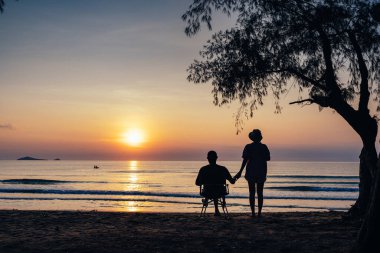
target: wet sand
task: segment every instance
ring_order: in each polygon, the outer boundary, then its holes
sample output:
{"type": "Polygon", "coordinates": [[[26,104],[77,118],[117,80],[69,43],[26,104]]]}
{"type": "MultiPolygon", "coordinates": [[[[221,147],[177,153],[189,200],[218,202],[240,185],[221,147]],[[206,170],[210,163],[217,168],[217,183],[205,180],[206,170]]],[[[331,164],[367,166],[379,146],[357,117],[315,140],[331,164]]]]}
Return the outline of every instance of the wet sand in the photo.
{"type": "Polygon", "coordinates": [[[342,213],[338,212],[306,212],[264,213],[263,218],[252,218],[247,214],[231,214],[231,220],[210,215],[200,219],[198,214],[146,213],[126,213],[63,211],[0,211],[0,252],[88,252],[237,252],[348,252],[352,246],[360,226],[360,220],[349,221],[341,219],[342,213]]]}

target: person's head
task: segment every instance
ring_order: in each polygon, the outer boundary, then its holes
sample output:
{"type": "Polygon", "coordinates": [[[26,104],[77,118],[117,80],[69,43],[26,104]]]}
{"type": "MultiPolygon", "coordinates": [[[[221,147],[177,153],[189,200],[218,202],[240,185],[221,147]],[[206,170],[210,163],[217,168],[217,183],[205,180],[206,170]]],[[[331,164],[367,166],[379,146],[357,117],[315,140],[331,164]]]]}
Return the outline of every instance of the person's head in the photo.
{"type": "Polygon", "coordinates": [[[216,164],[217,159],[218,157],[216,152],[212,150],[213,151],[209,151],[207,155],[207,160],[208,160],[210,164],[216,164]]]}
{"type": "Polygon", "coordinates": [[[253,131],[249,133],[249,137],[252,141],[256,142],[260,142],[262,139],[263,138],[260,130],[258,129],[254,129],[253,131]]]}

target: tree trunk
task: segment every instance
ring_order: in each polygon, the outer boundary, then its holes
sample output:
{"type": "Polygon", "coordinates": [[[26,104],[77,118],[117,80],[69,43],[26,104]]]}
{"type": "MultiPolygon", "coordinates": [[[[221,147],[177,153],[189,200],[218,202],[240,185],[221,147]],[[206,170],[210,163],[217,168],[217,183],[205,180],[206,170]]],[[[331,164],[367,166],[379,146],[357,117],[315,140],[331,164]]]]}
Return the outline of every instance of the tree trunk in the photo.
{"type": "Polygon", "coordinates": [[[380,164],[378,161],[377,169],[373,183],[370,206],[360,229],[357,242],[352,252],[379,252],[380,246],[379,247],[380,231],[380,171],[380,164]]]}
{"type": "MultiPolygon", "coordinates": [[[[364,132],[361,132],[361,136],[364,144],[361,160],[366,165],[362,168],[368,167],[366,171],[371,175],[371,188],[369,192],[365,193],[366,195],[361,197],[365,199],[369,198],[369,204],[361,227],[358,236],[356,244],[353,250],[355,252],[380,252],[379,242],[380,236],[380,166],[380,162],[376,152],[375,143],[377,132],[377,123],[373,118],[372,121],[362,123],[364,132]]],[[[365,178],[367,178],[368,174],[364,174],[365,178]]]]}
{"type": "Polygon", "coordinates": [[[369,202],[371,201],[371,190],[373,187],[374,178],[376,170],[377,154],[375,145],[378,128],[376,119],[371,117],[368,110],[355,110],[340,97],[333,97],[330,107],[334,109],[344,118],[360,137],[363,144],[363,148],[360,157],[360,172],[359,197],[353,208],[357,208],[358,214],[365,214],[369,206],[369,202]]]}
{"type": "Polygon", "coordinates": [[[358,199],[359,215],[362,216],[366,213],[368,206],[369,208],[371,189],[372,183],[372,179],[369,166],[368,165],[366,161],[366,155],[363,147],[363,150],[360,158],[359,185],[359,195],[358,199]]]}
{"type": "MultiPolygon", "coordinates": [[[[363,143],[363,148],[360,160],[361,162],[361,172],[360,179],[365,178],[366,181],[368,177],[367,173],[369,173],[371,178],[371,190],[365,189],[360,196],[363,200],[358,200],[360,205],[365,205],[365,199],[369,199],[369,205],[365,213],[365,217],[358,235],[356,243],[353,249],[353,252],[380,252],[380,171],[380,163],[377,154],[375,145],[378,128],[376,119],[371,117],[368,110],[362,110],[356,111],[344,101],[339,99],[334,99],[330,107],[336,110],[350,125],[359,135],[363,143]]],[[[361,183],[361,187],[366,188],[367,181],[361,183]]]]}
{"type": "Polygon", "coordinates": [[[357,200],[355,203],[349,210],[346,217],[353,218],[359,217],[363,217],[365,214],[369,206],[370,200],[370,195],[372,183],[372,179],[369,166],[367,164],[366,160],[368,160],[366,157],[367,155],[365,151],[364,146],[359,157],[360,158],[359,177],[359,195],[357,200]]]}

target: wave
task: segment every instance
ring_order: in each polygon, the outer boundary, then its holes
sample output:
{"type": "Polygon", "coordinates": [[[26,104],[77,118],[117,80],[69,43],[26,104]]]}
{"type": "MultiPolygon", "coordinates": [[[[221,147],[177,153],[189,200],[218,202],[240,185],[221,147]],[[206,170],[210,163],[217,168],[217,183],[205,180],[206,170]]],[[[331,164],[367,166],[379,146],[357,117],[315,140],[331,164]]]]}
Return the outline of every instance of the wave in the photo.
{"type": "Polygon", "coordinates": [[[54,184],[71,183],[75,183],[78,181],[66,181],[56,180],[38,179],[8,179],[6,180],[0,180],[0,182],[8,184],[32,184],[45,185],[54,184]]]}
{"type": "Polygon", "coordinates": [[[197,204],[202,202],[177,201],[175,200],[167,200],[139,198],[138,199],[132,198],[70,198],[64,197],[66,198],[52,197],[54,198],[48,197],[0,197],[0,200],[51,200],[49,201],[56,200],[64,200],[85,201],[109,201],[113,202],[124,201],[145,202],[169,203],[180,204],[197,204]]]}
{"type": "Polygon", "coordinates": [[[268,189],[286,191],[301,191],[306,192],[304,191],[310,192],[308,191],[319,192],[357,192],[360,190],[357,188],[346,188],[330,187],[326,187],[306,186],[287,186],[283,187],[279,186],[275,186],[271,187],[265,187],[268,189]]]}
{"type": "Polygon", "coordinates": [[[359,183],[359,181],[327,181],[329,182],[319,181],[267,181],[266,185],[267,184],[311,184],[318,185],[322,184],[322,185],[326,184],[337,185],[341,184],[348,185],[358,185],[359,183]]]}
{"type": "Polygon", "coordinates": [[[268,178],[306,178],[323,179],[359,179],[359,176],[328,176],[310,175],[268,175],[268,178]]]}
{"type": "MultiPolygon", "coordinates": [[[[106,171],[107,173],[126,174],[165,174],[163,173],[173,174],[173,171],[169,169],[170,170],[163,170],[159,169],[153,170],[135,169],[137,170],[118,170],[106,171]]],[[[198,172],[180,171],[176,170],[175,173],[178,174],[195,174],[198,172]]]]}
{"type": "MultiPolygon", "coordinates": [[[[9,193],[42,194],[46,194],[69,195],[96,195],[119,196],[147,196],[160,197],[183,198],[202,198],[197,194],[182,193],[160,192],[155,192],[133,191],[117,191],[95,190],[75,190],[41,189],[0,189],[0,193],[9,193]]],[[[313,200],[339,200],[343,201],[352,200],[356,200],[356,198],[350,197],[336,197],[332,196],[327,197],[305,196],[265,196],[266,199],[274,199],[313,200]]],[[[238,199],[245,199],[249,197],[247,196],[230,194],[227,198],[238,199]]]]}
{"type": "MultiPolygon", "coordinates": [[[[58,180],[38,179],[7,179],[5,180],[0,180],[1,183],[6,184],[22,184],[43,185],[47,185],[62,184],[85,183],[106,184],[136,184],[136,183],[125,181],[127,182],[122,182],[118,181],[118,182],[97,181],[78,181],[58,180]]],[[[139,184],[147,185],[150,187],[161,187],[161,184],[148,183],[142,182],[137,183],[139,184]]]]}
{"type": "MultiPolygon", "coordinates": [[[[188,207],[191,208],[197,208],[201,206],[201,201],[187,201],[167,200],[151,199],[147,198],[143,199],[125,198],[111,198],[113,199],[105,198],[59,198],[53,197],[55,198],[41,197],[0,197],[0,200],[22,200],[29,201],[27,200],[34,201],[32,200],[47,201],[59,200],[62,201],[97,201],[120,202],[126,202],[130,201],[137,202],[149,202],[160,203],[179,204],[183,204],[196,206],[198,207],[188,207]]],[[[343,211],[348,209],[347,208],[337,207],[328,207],[330,208],[322,207],[303,206],[297,205],[265,205],[265,207],[272,208],[294,208],[305,209],[328,210],[332,210],[336,211],[339,210],[343,211]]],[[[249,204],[239,203],[227,203],[227,206],[242,207],[249,207],[249,204]]]]}

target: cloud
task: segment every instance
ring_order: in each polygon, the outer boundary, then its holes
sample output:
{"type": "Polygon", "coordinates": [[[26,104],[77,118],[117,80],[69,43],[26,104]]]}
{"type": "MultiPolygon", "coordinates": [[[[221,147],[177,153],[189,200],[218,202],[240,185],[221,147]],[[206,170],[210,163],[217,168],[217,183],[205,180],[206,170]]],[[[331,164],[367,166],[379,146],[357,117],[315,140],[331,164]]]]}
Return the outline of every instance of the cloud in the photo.
{"type": "Polygon", "coordinates": [[[12,125],[8,123],[0,123],[0,129],[14,130],[12,129],[14,129],[12,125]]]}

